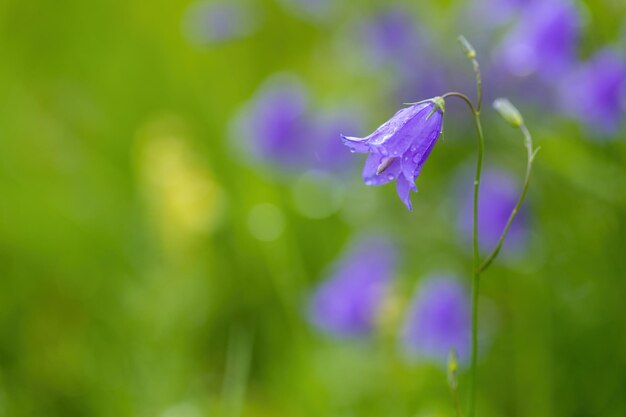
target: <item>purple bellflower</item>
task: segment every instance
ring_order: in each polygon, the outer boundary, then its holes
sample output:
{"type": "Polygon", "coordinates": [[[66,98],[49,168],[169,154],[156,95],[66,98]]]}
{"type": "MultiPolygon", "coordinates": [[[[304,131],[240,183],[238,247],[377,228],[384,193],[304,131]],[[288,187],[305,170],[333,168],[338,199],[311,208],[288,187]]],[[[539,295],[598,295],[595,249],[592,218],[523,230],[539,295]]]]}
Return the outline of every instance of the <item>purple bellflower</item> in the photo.
{"type": "Polygon", "coordinates": [[[312,323],[324,331],[339,337],[355,337],[368,335],[373,329],[378,311],[393,277],[396,254],[395,247],[389,242],[382,239],[371,238],[360,243],[334,265],[332,275],[319,286],[313,295],[309,307],[309,317],[312,323]]]}
{"type": "Polygon", "coordinates": [[[509,33],[501,45],[499,61],[503,62],[510,73],[519,76],[526,76],[536,73],[544,79],[551,80],[566,73],[575,62],[576,56],[577,43],[581,26],[580,16],[574,4],[566,0],[535,1],[526,8],[516,25],[509,33]]]}
{"type": "Polygon", "coordinates": [[[369,153],[363,169],[363,179],[366,185],[377,186],[396,180],[397,193],[404,204],[411,210],[410,191],[417,191],[415,181],[442,131],[444,107],[443,98],[437,97],[433,99],[411,105],[400,110],[390,119],[368,136],[363,138],[341,136],[344,144],[354,152],[369,153]]]}
{"type": "Polygon", "coordinates": [[[615,133],[624,117],[626,110],[626,63],[614,50],[606,49],[599,52],[588,61],[575,70],[564,79],[560,87],[560,95],[562,106],[566,112],[579,119],[591,130],[608,135],[615,133]]]}
{"type": "MultiPolygon", "coordinates": [[[[492,168],[483,172],[480,189],[478,222],[479,230],[479,245],[484,250],[490,250],[495,247],[514,207],[519,197],[519,189],[514,179],[507,172],[492,168]]],[[[463,190],[462,201],[458,215],[458,226],[462,236],[464,236],[467,242],[471,242],[473,229],[473,178],[472,181],[460,181],[459,186],[463,190]]],[[[504,244],[504,249],[521,249],[526,240],[527,235],[525,211],[522,207],[512,224],[504,244]]]]}
{"type": "Polygon", "coordinates": [[[466,290],[457,280],[447,276],[437,276],[428,279],[422,283],[413,300],[403,327],[403,332],[401,336],[402,345],[409,355],[420,360],[433,361],[445,364],[451,349],[455,350],[461,363],[467,362],[469,358],[471,333],[470,300],[466,290]]]}

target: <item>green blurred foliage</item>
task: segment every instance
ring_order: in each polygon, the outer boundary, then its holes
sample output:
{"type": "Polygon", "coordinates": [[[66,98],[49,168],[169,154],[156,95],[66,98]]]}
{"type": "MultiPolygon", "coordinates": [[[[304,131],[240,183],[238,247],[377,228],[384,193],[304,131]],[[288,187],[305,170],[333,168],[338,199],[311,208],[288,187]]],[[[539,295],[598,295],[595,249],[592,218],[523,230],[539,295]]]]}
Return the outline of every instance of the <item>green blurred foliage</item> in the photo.
{"type": "MultiPolygon", "coordinates": [[[[289,14],[276,2],[265,0],[254,3],[263,14],[259,30],[249,38],[202,48],[190,44],[181,33],[181,20],[189,1],[42,1],[4,0],[0,5],[0,391],[0,416],[158,416],[162,417],[237,416],[452,416],[454,412],[444,370],[434,366],[406,363],[398,353],[396,326],[414,286],[427,272],[443,269],[467,274],[471,265],[467,250],[454,235],[455,208],[450,184],[459,168],[473,159],[474,143],[465,115],[446,122],[446,140],[439,144],[421,175],[412,213],[407,213],[390,188],[365,189],[356,172],[341,188],[343,207],[321,220],[304,216],[290,183],[240,161],[229,144],[228,123],[238,107],[271,74],[289,69],[303,76],[320,103],[349,98],[369,110],[366,126],[373,129],[399,104],[381,100],[382,87],[336,58],[346,53],[337,39],[346,29],[341,26],[376,4],[347,4],[332,25],[315,24],[289,14]],[[404,254],[397,288],[373,341],[333,341],[311,329],[305,316],[307,294],[352,235],[375,228],[395,236],[404,254]]],[[[527,108],[524,116],[541,148],[528,202],[532,220],[531,246],[521,259],[497,264],[484,277],[483,291],[495,312],[493,342],[480,363],[479,416],[626,416],[626,144],[623,139],[605,143],[589,141],[578,127],[527,108]]],[[[617,37],[626,11],[621,1],[586,2],[590,20],[582,47],[592,50],[617,37]]],[[[486,116],[488,162],[523,172],[522,140],[496,117],[486,116]]],[[[458,2],[416,6],[433,28],[450,28],[433,35],[451,57],[458,53],[452,15],[458,2]]],[[[460,388],[463,397],[468,377],[461,371],[460,388]]],[[[448,112],[460,113],[462,107],[450,104],[448,112]]]]}

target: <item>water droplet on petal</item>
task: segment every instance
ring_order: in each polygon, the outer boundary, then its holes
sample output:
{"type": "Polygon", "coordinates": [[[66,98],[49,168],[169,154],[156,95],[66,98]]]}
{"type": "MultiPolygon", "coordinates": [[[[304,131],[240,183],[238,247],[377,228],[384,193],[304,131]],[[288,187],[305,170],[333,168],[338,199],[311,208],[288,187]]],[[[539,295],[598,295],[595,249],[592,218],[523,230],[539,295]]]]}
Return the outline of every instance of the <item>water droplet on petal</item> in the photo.
{"type": "Polygon", "coordinates": [[[388,178],[390,181],[394,179],[394,176],[390,174],[389,176],[388,174],[388,178]]]}
{"type": "Polygon", "coordinates": [[[411,152],[415,152],[417,149],[418,148],[414,145],[410,147],[411,152]]]}
{"type": "Polygon", "coordinates": [[[355,150],[354,149],[350,149],[351,154],[352,153],[355,153],[355,150]]]}

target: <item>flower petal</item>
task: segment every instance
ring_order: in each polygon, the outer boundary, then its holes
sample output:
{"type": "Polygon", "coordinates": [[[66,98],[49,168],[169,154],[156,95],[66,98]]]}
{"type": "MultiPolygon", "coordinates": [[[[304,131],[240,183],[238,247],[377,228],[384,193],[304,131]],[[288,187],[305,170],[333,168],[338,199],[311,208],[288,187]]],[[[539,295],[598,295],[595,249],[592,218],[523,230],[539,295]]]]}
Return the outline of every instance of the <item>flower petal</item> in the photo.
{"type": "Polygon", "coordinates": [[[417,191],[417,187],[416,187],[414,182],[408,181],[403,175],[399,175],[396,184],[396,189],[399,196],[402,201],[407,207],[410,212],[412,208],[410,197],[410,190],[417,191]]]}
{"type": "Polygon", "coordinates": [[[349,137],[350,136],[341,135],[342,143],[355,152],[361,153],[365,153],[369,152],[369,147],[367,143],[367,138],[349,137]]]}
{"type": "Polygon", "coordinates": [[[436,128],[430,131],[428,135],[424,140],[417,142],[410,147],[404,154],[401,161],[402,168],[402,172],[406,179],[411,182],[417,178],[421,171],[421,169],[431,152],[441,132],[441,114],[437,112],[430,117],[434,120],[436,128]]]}
{"type": "Polygon", "coordinates": [[[409,148],[413,140],[419,138],[419,134],[426,126],[426,119],[434,105],[432,102],[425,102],[401,109],[389,120],[379,127],[376,131],[366,138],[371,149],[375,150],[384,155],[389,155],[400,156],[409,148]]]}
{"type": "Polygon", "coordinates": [[[426,109],[405,125],[396,135],[392,142],[391,139],[385,146],[386,150],[389,155],[402,155],[412,147],[417,148],[421,148],[428,147],[432,141],[438,137],[441,131],[442,121],[442,115],[440,109],[431,114],[431,109],[426,109]]]}
{"type": "Polygon", "coordinates": [[[363,171],[363,179],[365,184],[371,186],[377,186],[385,184],[394,180],[400,175],[401,167],[400,158],[395,159],[384,171],[377,174],[378,169],[382,162],[385,156],[375,153],[371,153],[366,160],[363,171]]]}

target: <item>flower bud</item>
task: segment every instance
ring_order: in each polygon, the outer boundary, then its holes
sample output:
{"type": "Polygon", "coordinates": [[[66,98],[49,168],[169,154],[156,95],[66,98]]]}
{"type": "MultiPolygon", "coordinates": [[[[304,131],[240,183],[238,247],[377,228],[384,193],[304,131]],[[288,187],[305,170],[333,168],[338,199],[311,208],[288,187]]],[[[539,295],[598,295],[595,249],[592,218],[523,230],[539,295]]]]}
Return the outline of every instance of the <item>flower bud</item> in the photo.
{"type": "Polygon", "coordinates": [[[469,42],[465,37],[461,35],[458,39],[468,59],[473,60],[476,58],[476,52],[472,45],[469,42]]]}
{"type": "Polygon", "coordinates": [[[453,347],[449,352],[447,364],[448,383],[453,390],[456,390],[458,386],[457,374],[459,366],[458,357],[456,351],[453,347]]]}
{"type": "Polygon", "coordinates": [[[504,98],[499,98],[494,101],[493,106],[494,108],[500,115],[505,121],[514,127],[518,128],[523,125],[523,119],[520,113],[517,109],[508,99],[504,98]]]}

